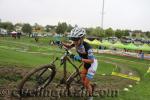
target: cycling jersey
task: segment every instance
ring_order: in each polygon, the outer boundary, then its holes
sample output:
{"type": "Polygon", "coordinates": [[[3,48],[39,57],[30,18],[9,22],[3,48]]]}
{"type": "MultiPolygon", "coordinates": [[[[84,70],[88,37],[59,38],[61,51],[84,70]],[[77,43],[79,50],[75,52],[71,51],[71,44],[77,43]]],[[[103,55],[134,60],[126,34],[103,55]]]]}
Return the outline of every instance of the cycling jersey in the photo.
{"type": "MultiPolygon", "coordinates": [[[[92,59],[96,58],[94,57],[92,48],[89,44],[84,41],[80,46],[76,47],[75,47],[77,52],[81,58],[82,57],[84,59],[92,59]]],[[[84,63],[84,67],[87,69],[92,65],[88,63],[84,63]]],[[[74,44],[72,46],[76,46],[74,44]]]]}

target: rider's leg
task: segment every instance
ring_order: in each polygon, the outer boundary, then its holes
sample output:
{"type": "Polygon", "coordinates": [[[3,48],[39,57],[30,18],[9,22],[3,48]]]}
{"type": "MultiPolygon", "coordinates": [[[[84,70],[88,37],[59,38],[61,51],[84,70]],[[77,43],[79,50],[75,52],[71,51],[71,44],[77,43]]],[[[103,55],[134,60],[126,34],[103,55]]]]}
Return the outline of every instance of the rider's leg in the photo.
{"type": "Polygon", "coordinates": [[[87,71],[87,69],[83,68],[81,72],[81,76],[83,85],[84,85],[84,81],[86,77],[87,71]]]}
{"type": "Polygon", "coordinates": [[[88,91],[89,92],[89,96],[92,96],[92,87],[90,83],[90,80],[86,77],[85,76],[84,85],[88,91]]]}
{"type": "Polygon", "coordinates": [[[90,96],[92,96],[92,86],[90,84],[90,80],[86,77],[88,70],[85,68],[83,68],[81,72],[82,82],[84,86],[88,91],[90,96]]]}
{"type": "MultiPolygon", "coordinates": [[[[84,82],[87,72],[87,70],[83,67],[81,71],[80,72],[81,79],[82,83],[84,82]]],[[[84,67],[84,62],[83,65],[84,67]]]]}

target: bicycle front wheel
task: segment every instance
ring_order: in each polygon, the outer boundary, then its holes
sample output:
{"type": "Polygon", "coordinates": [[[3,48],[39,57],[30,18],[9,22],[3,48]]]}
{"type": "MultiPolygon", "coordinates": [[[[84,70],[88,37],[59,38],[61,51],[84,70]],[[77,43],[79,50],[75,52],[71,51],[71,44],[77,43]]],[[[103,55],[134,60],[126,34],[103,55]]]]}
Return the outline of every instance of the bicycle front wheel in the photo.
{"type": "Polygon", "coordinates": [[[30,92],[32,91],[44,89],[53,79],[56,73],[55,65],[51,64],[47,64],[49,65],[44,65],[34,69],[30,72],[28,73],[27,74],[22,80],[18,86],[19,91],[20,95],[20,96],[27,95],[26,93],[25,95],[23,91],[30,91],[30,92]]]}

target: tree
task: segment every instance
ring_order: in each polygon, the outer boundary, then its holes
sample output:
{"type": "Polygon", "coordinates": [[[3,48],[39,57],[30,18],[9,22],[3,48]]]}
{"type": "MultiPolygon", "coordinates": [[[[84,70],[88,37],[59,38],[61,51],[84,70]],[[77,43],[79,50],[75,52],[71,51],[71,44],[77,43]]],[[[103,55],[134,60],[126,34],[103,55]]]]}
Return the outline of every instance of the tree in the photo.
{"type": "Polygon", "coordinates": [[[56,28],[58,27],[54,25],[50,25],[50,30],[51,28],[50,32],[52,33],[56,33],[56,28]]]}
{"type": "Polygon", "coordinates": [[[105,35],[106,37],[110,37],[115,35],[115,33],[112,28],[109,28],[105,30],[105,35]]]}
{"type": "Polygon", "coordinates": [[[94,28],[90,27],[92,28],[86,28],[86,32],[88,35],[92,35],[102,37],[104,37],[104,34],[102,28],[98,27],[94,28]]]}
{"type": "Polygon", "coordinates": [[[5,29],[9,32],[13,31],[14,29],[14,25],[10,22],[1,22],[0,24],[0,28],[4,28],[5,29]]]}
{"type": "Polygon", "coordinates": [[[67,24],[65,22],[61,23],[59,21],[57,28],[56,29],[56,33],[61,34],[59,33],[64,34],[67,30],[67,24]]]}
{"type": "Polygon", "coordinates": [[[134,33],[133,32],[132,37],[136,37],[136,34],[134,33]]]}
{"type": "Polygon", "coordinates": [[[29,37],[31,35],[32,31],[32,26],[31,28],[30,24],[24,24],[22,28],[22,31],[25,33],[29,34],[29,37]]]}
{"type": "Polygon", "coordinates": [[[130,30],[124,30],[124,36],[129,36],[130,34],[129,35],[130,30]]]}
{"type": "Polygon", "coordinates": [[[45,31],[48,32],[50,32],[50,25],[46,25],[45,27],[45,31]]]}
{"type": "Polygon", "coordinates": [[[94,30],[93,28],[92,34],[96,36],[104,37],[104,34],[102,28],[98,27],[97,26],[94,30]]]}
{"type": "Polygon", "coordinates": [[[148,38],[150,38],[150,32],[148,31],[145,33],[148,38]]]}
{"type": "MultiPolygon", "coordinates": [[[[45,31],[48,32],[54,33],[56,30],[56,26],[54,25],[46,25],[45,27],[45,31]]],[[[39,26],[39,25],[38,24],[38,26],[39,26]]]]}
{"type": "Polygon", "coordinates": [[[73,28],[73,26],[69,24],[67,27],[67,32],[70,32],[73,28]]]}
{"type": "Polygon", "coordinates": [[[17,23],[13,26],[17,27],[15,26],[21,26],[22,28],[23,24],[21,23],[17,23]]]}
{"type": "Polygon", "coordinates": [[[119,29],[118,28],[115,32],[115,36],[119,38],[121,38],[124,34],[124,32],[119,29]]]}
{"type": "Polygon", "coordinates": [[[23,24],[21,23],[16,23],[14,26],[14,27],[17,32],[21,32],[23,24]]]}
{"type": "Polygon", "coordinates": [[[87,35],[92,35],[92,33],[94,29],[92,28],[85,28],[87,35]]]}

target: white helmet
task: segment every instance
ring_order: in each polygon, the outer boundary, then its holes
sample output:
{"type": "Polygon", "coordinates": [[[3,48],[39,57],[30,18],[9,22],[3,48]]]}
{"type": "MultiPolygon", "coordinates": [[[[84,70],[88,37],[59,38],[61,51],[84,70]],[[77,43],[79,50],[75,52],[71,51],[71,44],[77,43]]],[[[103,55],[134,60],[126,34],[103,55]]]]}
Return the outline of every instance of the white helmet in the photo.
{"type": "Polygon", "coordinates": [[[81,38],[85,35],[86,35],[85,29],[77,27],[75,27],[75,28],[71,30],[70,37],[71,39],[76,38],[81,38]]]}

